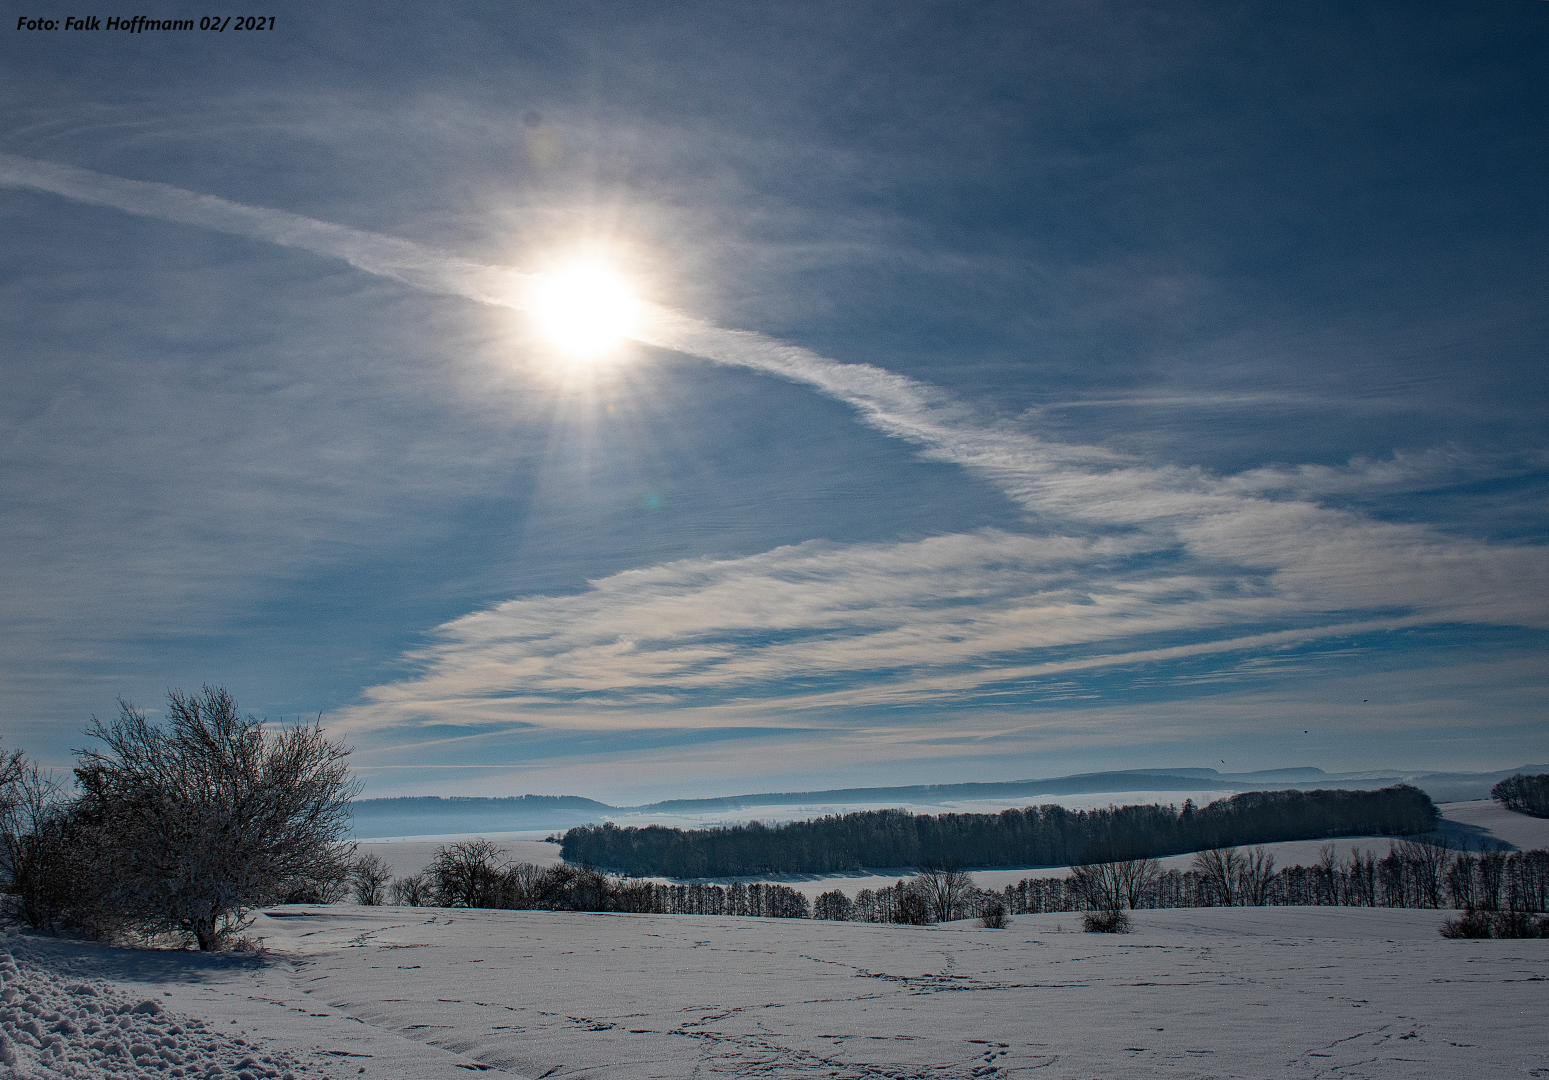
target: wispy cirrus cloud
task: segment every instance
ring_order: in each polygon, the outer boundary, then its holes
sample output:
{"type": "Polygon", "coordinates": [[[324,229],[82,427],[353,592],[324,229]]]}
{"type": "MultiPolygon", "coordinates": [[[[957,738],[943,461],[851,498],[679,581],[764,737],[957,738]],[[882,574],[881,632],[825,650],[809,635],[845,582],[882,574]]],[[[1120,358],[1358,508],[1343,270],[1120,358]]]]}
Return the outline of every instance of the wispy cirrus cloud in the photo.
{"type": "Polygon", "coordinates": [[[599,581],[580,596],[518,598],[438,627],[435,644],[410,656],[418,675],[368,690],[366,703],[338,715],[351,728],[513,721],[610,729],[672,725],[827,723],[816,715],[867,707],[953,703],[1006,696],[1009,703],[1059,698],[1062,675],[1220,654],[1264,654],[1317,639],[1440,623],[1546,626],[1549,571],[1542,549],[1458,542],[1414,526],[1390,525],[1309,504],[1246,499],[1231,507],[1212,495],[1196,515],[1167,499],[1161,521],[1127,514],[1125,524],[1150,526],[1100,538],[1040,537],[989,531],[905,543],[840,546],[813,543],[734,560],[694,560],[627,572],[599,581]]]}

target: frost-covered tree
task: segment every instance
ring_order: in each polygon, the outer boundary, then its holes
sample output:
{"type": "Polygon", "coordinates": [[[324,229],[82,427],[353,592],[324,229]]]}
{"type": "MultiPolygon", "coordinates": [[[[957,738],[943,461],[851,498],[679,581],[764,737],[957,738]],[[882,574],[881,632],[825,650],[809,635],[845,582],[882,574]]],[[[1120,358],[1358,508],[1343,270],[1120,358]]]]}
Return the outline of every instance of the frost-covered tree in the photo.
{"type": "Polygon", "coordinates": [[[296,880],[337,880],[343,876],[350,851],[342,842],[349,824],[348,803],[359,790],[344,764],[349,749],[324,737],[319,726],[299,726],[271,733],[260,719],[242,713],[226,689],[205,687],[199,695],[170,691],[165,725],[151,725],[145,714],[125,701],[114,723],[94,722],[88,733],[101,747],[77,751],[78,815],[95,838],[94,853],[107,900],[133,926],[145,932],[190,931],[201,949],[218,948],[227,933],[240,926],[244,910],[275,900],[296,880]]]}

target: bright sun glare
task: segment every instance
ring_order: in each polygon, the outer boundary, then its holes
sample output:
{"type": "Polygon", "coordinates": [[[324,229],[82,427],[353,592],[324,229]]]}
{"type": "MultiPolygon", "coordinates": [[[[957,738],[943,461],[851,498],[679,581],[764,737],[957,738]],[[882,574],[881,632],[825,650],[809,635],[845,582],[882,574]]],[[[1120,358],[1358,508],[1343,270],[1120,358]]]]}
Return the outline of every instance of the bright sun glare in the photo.
{"type": "Polygon", "coordinates": [[[588,263],[575,265],[540,278],[533,290],[532,311],[543,336],[567,354],[579,359],[591,359],[613,350],[633,330],[638,304],[624,280],[605,265],[588,263]]]}

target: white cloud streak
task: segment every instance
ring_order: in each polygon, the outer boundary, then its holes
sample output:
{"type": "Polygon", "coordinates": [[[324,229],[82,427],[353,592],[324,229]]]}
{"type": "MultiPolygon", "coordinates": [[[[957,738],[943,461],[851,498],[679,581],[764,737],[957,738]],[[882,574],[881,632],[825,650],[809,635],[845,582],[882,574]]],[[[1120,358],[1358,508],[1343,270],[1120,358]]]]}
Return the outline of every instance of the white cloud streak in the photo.
{"type": "Polygon", "coordinates": [[[485,303],[516,307],[522,288],[533,279],[508,268],[486,265],[431,250],[413,242],[333,224],[270,208],[254,207],[160,183],[131,180],[55,163],[0,153],[0,185],[31,188],[83,202],[176,223],[188,224],[341,259],[360,269],[432,293],[460,296],[485,303]]]}
{"type": "MultiPolygon", "coordinates": [[[[521,720],[564,727],[661,726],[660,711],[672,707],[675,726],[695,726],[689,695],[713,695],[702,723],[769,723],[813,709],[965,699],[998,685],[1044,680],[1063,672],[1231,651],[1268,650],[1311,638],[1431,622],[1549,627],[1549,562],[1542,547],[1486,544],[1320,505],[1320,496],[1398,488],[1454,467],[1446,459],[1356,463],[1346,468],[1261,469],[1223,478],[1192,468],[1150,465],[1101,448],[1051,443],[1010,422],[990,422],[935,388],[871,365],[845,364],[760,334],[723,328],[653,305],[636,335],[648,344],[779,376],[847,403],[871,427],[990,479],[1048,534],[1039,537],[992,531],[893,544],[801,545],[734,560],[691,560],[622,573],[597,582],[580,596],[522,598],[441,626],[434,645],[413,656],[418,675],[367,691],[367,702],[338,716],[346,728],[521,720]],[[1202,635],[1210,640],[1159,646],[1151,635],[1202,635]],[[1048,649],[1084,653],[1039,658],[1048,649]]],[[[299,248],[426,290],[521,309],[532,276],[439,253],[413,243],[156,184],[0,154],[0,182],[299,248]]]]}

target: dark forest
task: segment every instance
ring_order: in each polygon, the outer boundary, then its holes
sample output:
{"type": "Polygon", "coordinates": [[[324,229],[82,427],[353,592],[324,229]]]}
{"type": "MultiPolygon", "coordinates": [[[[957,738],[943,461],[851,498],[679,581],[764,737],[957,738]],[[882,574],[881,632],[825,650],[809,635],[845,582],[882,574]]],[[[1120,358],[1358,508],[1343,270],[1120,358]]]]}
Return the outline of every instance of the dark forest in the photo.
{"type": "Polygon", "coordinates": [[[1197,808],[1187,800],[1183,806],[1139,805],[1075,812],[1053,804],[988,814],[913,815],[903,810],[865,811],[770,827],[755,822],[723,828],[688,830],[658,826],[622,827],[611,824],[573,828],[564,835],[562,851],[565,860],[635,875],[688,878],[778,873],[833,873],[864,867],[897,867],[948,864],[964,866],[1050,866],[1177,854],[1213,848],[1352,835],[1413,835],[1433,830],[1440,816],[1428,795],[1410,785],[1373,790],[1249,791],[1197,808]]]}

